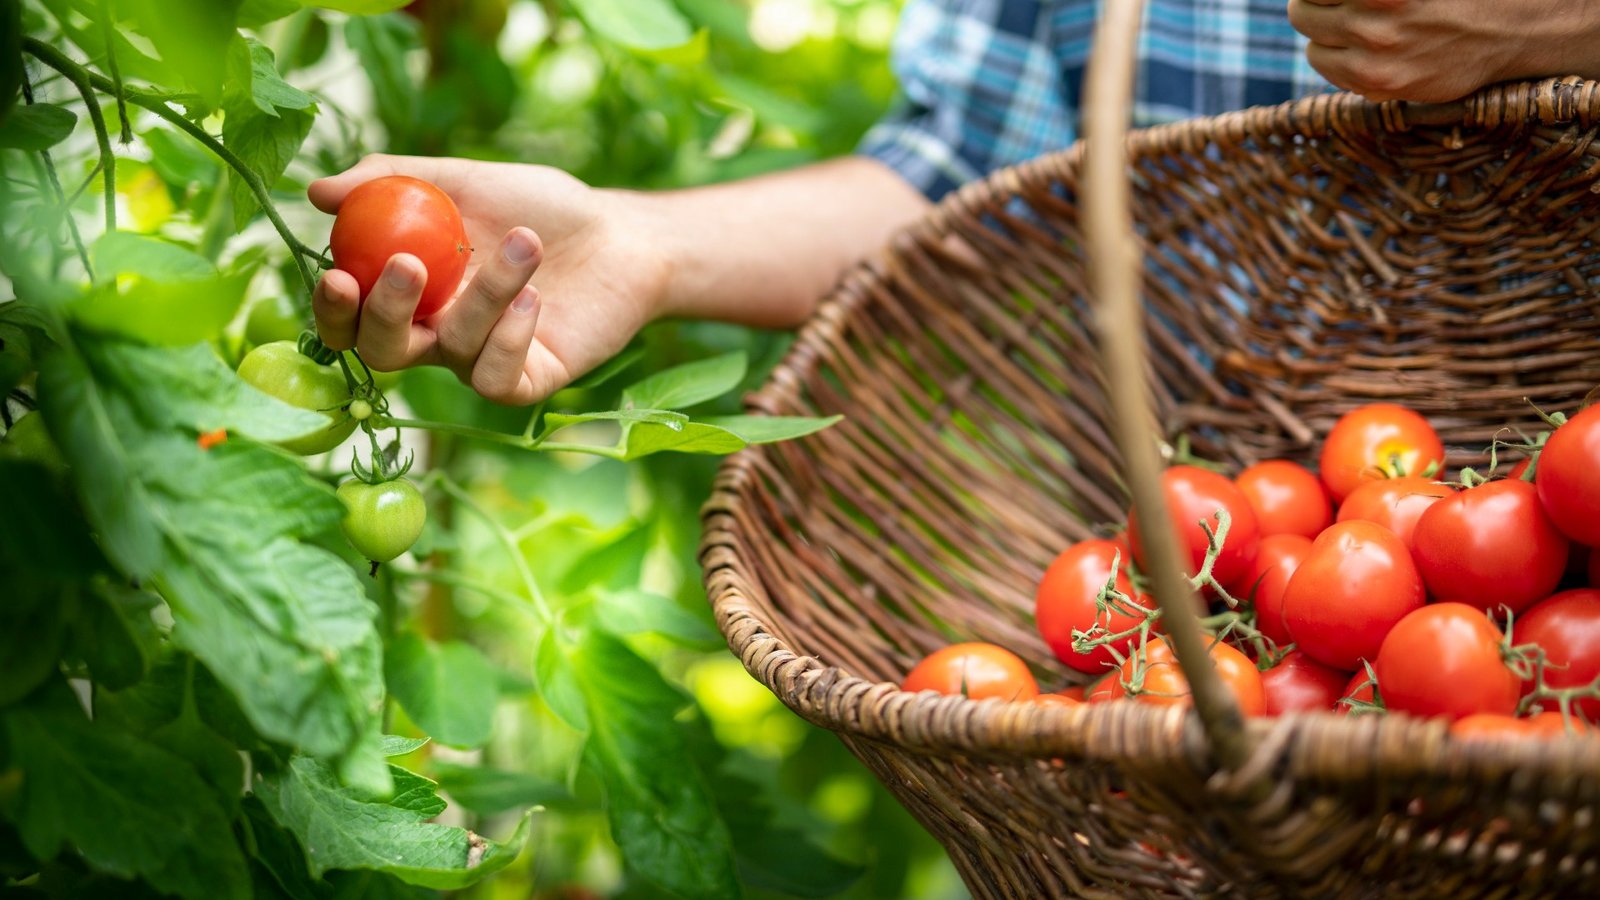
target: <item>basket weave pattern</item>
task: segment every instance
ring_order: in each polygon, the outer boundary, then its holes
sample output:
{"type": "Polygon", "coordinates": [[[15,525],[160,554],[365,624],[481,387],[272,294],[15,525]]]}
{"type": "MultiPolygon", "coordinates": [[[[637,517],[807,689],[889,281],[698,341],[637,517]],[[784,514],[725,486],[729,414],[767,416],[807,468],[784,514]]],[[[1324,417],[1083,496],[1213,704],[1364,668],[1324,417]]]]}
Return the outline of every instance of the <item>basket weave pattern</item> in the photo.
{"type": "MultiPolygon", "coordinates": [[[[835,732],[944,845],[975,896],[1591,896],[1600,867],[1600,741],[1498,746],[1452,743],[1441,724],[1393,717],[1298,716],[1248,722],[1253,750],[1244,768],[1220,772],[1196,720],[1183,710],[1125,703],[1062,708],[906,694],[893,687],[918,658],[954,640],[993,640],[1035,663],[1047,691],[1082,678],[1057,665],[1032,626],[1033,586],[1056,552],[1124,518],[1127,504],[1108,427],[1109,403],[1098,371],[1078,216],[1080,147],[1008,169],[955,193],[831,296],[751,407],[772,415],[845,414],[839,425],[799,442],[747,449],[726,462],[706,510],[702,560],[720,628],[749,671],[798,714],[835,732]]],[[[1456,104],[1411,108],[1335,94],[1130,134],[1135,219],[1143,245],[1153,405],[1160,434],[1187,437],[1198,456],[1237,465],[1274,457],[1304,460],[1340,413],[1375,399],[1404,403],[1429,417],[1450,449],[1450,464],[1483,464],[1485,447],[1509,424],[1538,428],[1527,402],[1570,411],[1600,382],[1600,144],[1600,85],[1553,80],[1491,88],[1456,104]]]]}

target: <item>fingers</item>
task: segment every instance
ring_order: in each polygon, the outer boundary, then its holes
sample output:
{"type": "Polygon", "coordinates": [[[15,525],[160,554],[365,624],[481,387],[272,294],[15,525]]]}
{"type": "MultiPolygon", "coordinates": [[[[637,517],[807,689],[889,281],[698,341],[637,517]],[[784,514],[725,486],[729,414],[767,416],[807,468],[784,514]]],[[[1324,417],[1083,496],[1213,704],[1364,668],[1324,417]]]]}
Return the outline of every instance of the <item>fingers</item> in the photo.
{"type": "Polygon", "coordinates": [[[1335,48],[1345,48],[1350,46],[1351,11],[1338,3],[1317,2],[1317,0],[1289,0],[1287,12],[1290,24],[1314,45],[1335,48]]]}
{"type": "Polygon", "coordinates": [[[360,304],[359,287],[353,276],[341,270],[331,269],[324,273],[313,292],[312,303],[319,337],[331,350],[342,351],[355,347],[360,304]]]}
{"type": "Polygon", "coordinates": [[[497,322],[501,321],[509,306],[519,299],[542,259],[542,245],[533,230],[520,226],[510,230],[502,241],[498,251],[485,260],[461,294],[438,321],[438,353],[445,363],[458,371],[472,370],[497,322]]]}
{"type": "Polygon", "coordinates": [[[354,346],[370,366],[385,371],[394,371],[411,365],[417,361],[427,343],[411,321],[426,281],[426,271],[422,263],[414,256],[402,253],[391,257],[377,281],[360,307],[354,346]]]}
{"type": "Polygon", "coordinates": [[[358,185],[370,180],[387,175],[402,174],[433,182],[448,193],[453,193],[452,185],[444,183],[451,161],[446,159],[371,154],[364,157],[354,166],[336,175],[313,181],[307,188],[308,198],[320,211],[331,214],[336,213],[345,196],[358,185]]]}
{"type": "Polygon", "coordinates": [[[544,387],[534,383],[528,365],[541,305],[537,288],[524,284],[489,332],[471,370],[470,385],[479,394],[492,401],[515,405],[531,403],[548,394],[535,394],[544,387]]]}

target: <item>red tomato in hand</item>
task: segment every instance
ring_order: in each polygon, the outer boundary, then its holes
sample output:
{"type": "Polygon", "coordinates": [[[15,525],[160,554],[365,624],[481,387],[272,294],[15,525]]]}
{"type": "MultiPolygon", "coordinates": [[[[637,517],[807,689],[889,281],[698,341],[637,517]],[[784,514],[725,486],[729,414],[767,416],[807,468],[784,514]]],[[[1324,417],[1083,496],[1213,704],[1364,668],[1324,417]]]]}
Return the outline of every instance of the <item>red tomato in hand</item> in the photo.
{"type": "Polygon", "coordinates": [[[1436,600],[1463,603],[1491,612],[1503,605],[1516,613],[1555,590],[1566,568],[1569,543],[1542,509],[1535,486],[1524,481],[1500,480],[1480,484],[1433,503],[1418,520],[1414,534],[1413,555],[1430,595],[1436,600]]]}
{"type": "Polygon", "coordinates": [[[1545,510],[1558,529],[1573,541],[1590,546],[1600,546],[1600,404],[1578,412],[1550,435],[1538,457],[1536,480],[1538,495],[1545,510]]]}
{"type": "Polygon", "coordinates": [[[1444,602],[1431,604],[1410,613],[1390,630],[1374,663],[1387,710],[1426,717],[1443,716],[1453,720],[1478,712],[1513,715],[1521,695],[1521,682],[1505,662],[1502,653],[1503,634],[1479,608],[1460,603],[1444,602]]]}
{"type": "Polygon", "coordinates": [[[1309,554],[1314,543],[1309,539],[1295,534],[1274,534],[1261,539],[1254,563],[1243,583],[1256,612],[1256,628],[1280,647],[1292,642],[1283,620],[1283,596],[1291,576],[1309,554]]]}
{"type": "Polygon", "coordinates": [[[1283,619],[1288,632],[1298,647],[1320,663],[1349,672],[1358,669],[1362,660],[1373,660],[1392,626],[1425,602],[1422,580],[1405,545],[1396,534],[1374,523],[1354,520],[1337,523],[1322,533],[1290,579],[1283,597],[1283,619]]]}
{"type": "MultiPolygon", "coordinates": [[[[1110,647],[1124,654],[1135,636],[1131,635],[1085,654],[1076,653],[1072,648],[1074,630],[1087,631],[1098,622],[1110,633],[1120,633],[1138,625],[1142,617],[1109,606],[1104,614],[1097,612],[1095,600],[1099,592],[1110,580],[1113,556],[1121,553],[1114,541],[1096,539],[1079,542],[1060,554],[1047,568],[1036,590],[1035,621],[1041,636],[1059,660],[1077,670],[1093,674],[1102,673],[1116,665],[1110,647]]],[[[1115,587],[1135,604],[1146,609],[1154,609],[1154,602],[1148,595],[1136,592],[1127,572],[1129,559],[1121,554],[1115,587]]]]}
{"type": "Polygon", "coordinates": [[[1328,667],[1316,662],[1296,648],[1287,653],[1278,664],[1260,674],[1264,697],[1264,710],[1267,715],[1276,715],[1296,711],[1330,711],[1345,693],[1344,689],[1348,679],[1347,673],[1328,667]]]}
{"type": "Polygon", "coordinates": [[[1337,421],[1324,441],[1319,464],[1320,476],[1336,503],[1342,503],[1362,481],[1403,475],[1420,476],[1432,464],[1443,465],[1444,451],[1440,438],[1425,418],[1410,409],[1390,403],[1374,403],[1352,410],[1337,421]]]}
{"type": "Polygon", "coordinates": [[[912,692],[932,689],[940,693],[965,696],[974,700],[997,698],[1008,700],[1029,700],[1040,694],[1036,681],[1024,662],[1012,652],[996,645],[982,642],[965,642],[951,645],[937,650],[918,663],[907,675],[901,689],[912,692]]]}
{"type": "Polygon", "coordinates": [[[443,307],[461,282],[472,253],[459,210],[449,196],[431,183],[407,176],[393,175],[372,179],[353,188],[340,204],[330,238],[334,266],[353,275],[365,300],[391,256],[403,252],[416,256],[426,269],[426,282],[412,320],[423,320],[443,307]]]}
{"type": "MultiPolygon", "coordinates": [[[[1155,637],[1146,646],[1146,667],[1143,682],[1135,696],[1139,701],[1168,705],[1189,705],[1192,701],[1189,684],[1166,638],[1155,637]]],[[[1264,714],[1265,704],[1260,673],[1252,661],[1236,648],[1219,641],[1208,645],[1208,653],[1221,680],[1233,693],[1243,716],[1258,716],[1264,714]]],[[[1131,653],[1112,678],[1111,695],[1113,699],[1128,696],[1126,684],[1133,679],[1138,656],[1131,653]]]]}
{"type": "Polygon", "coordinates": [[[1413,547],[1416,522],[1427,508],[1440,499],[1455,494],[1455,489],[1448,485],[1420,477],[1409,476],[1363,482],[1348,496],[1338,510],[1337,521],[1342,522],[1357,519],[1376,523],[1392,531],[1400,537],[1409,549],[1413,547]]]}
{"type": "MultiPolygon", "coordinates": [[[[1513,637],[1516,644],[1535,644],[1543,649],[1548,665],[1544,672],[1546,686],[1557,688],[1568,688],[1589,684],[1600,676],[1600,589],[1580,588],[1559,593],[1537,603],[1516,619],[1513,625],[1513,637]]],[[[1584,698],[1574,702],[1574,708],[1592,721],[1600,721],[1600,698],[1584,698]]],[[[1523,692],[1530,693],[1535,685],[1527,683],[1523,692]]]]}
{"type": "MultiPolygon", "coordinates": [[[[1224,476],[1196,466],[1178,465],[1164,470],[1162,478],[1168,513],[1179,534],[1180,551],[1187,546],[1190,566],[1187,574],[1192,576],[1201,569],[1208,549],[1208,540],[1200,522],[1205,521],[1214,531],[1218,525],[1214,518],[1219,509],[1226,509],[1231,519],[1230,529],[1212,570],[1214,579],[1230,590],[1247,575],[1259,541],[1258,523],[1248,500],[1235,484],[1224,476]]],[[[1148,565],[1138,527],[1136,513],[1129,512],[1128,528],[1134,560],[1143,570],[1148,565]]]]}
{"type": "Polygon", "coordinates": [[[1333,521],[1333,510],[1330,498],[1317,475],[1301,465],[1285,460],[1268,460],[1247,467],[1235,478],[1235,484],[1245,496],[1256,515],[1261,537],[1279,534],[1293,534],[1312,539],[1333,521]]]}

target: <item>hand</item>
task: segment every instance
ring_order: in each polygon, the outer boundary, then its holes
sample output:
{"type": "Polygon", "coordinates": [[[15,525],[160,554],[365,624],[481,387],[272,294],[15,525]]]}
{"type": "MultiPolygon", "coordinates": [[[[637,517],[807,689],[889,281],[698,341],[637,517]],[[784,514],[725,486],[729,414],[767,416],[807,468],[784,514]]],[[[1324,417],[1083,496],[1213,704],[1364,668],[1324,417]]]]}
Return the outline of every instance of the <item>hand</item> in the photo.
{"type": "Polygon", "coordinates": [[[395,254],[363,303],[352,275],[335,268],[324,273],[312,298],[318,331],[324,343],[336,351],[355,347],[369,365],[384,372],[424,364],[445,366],[485,398],[508,404],[536,403],[615,353],[662,308],[668,274],[667,257],[646,227],[647,217],[626,200],[630,195],[593,189],[561,171],[549,167],[440,158],[369,156],[348,171],[311,183],[307,194],[319,209],[332,214],[354,186],[382,175],[404,174],[430,181],[450,195],[461,211],[474,252],[461,288],[445,309],[418,323],[410,321],[428,274],[416,256],[395,254]]]}
{"type": "Polygon", "coordinates": [[[1289,21],[1311,41],[1307,51],[1309,63],[1333,84],[1376,100],[1448,101],[1462,97],[1485,85],[1501,81],[1557,75],[1600,76],[1600,18],[1591,4],[1546,0],[1288,0],[1289,21]]]}

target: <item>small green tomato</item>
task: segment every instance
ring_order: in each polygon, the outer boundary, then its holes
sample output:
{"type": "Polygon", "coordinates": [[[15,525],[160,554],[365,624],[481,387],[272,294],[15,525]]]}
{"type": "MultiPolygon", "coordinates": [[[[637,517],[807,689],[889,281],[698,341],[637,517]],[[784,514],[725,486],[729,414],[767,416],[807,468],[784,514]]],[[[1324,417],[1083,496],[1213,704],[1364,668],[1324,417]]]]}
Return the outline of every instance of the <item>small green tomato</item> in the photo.
{"type": "Polygon", "coordinates": [[[417,541],[426,520],[426,503],[412,481],[402,478],[374,485],[358,480],[348,481],[338,487],[337,494],[346,507],[346,513],[341,522],[341,529],[351,546],[372,562],[387,562],[406,552],[417,541]]]}
{"type": "Polygon", "coordinates": [[[279,443],[283,448],[302,455],[312,455],[330,450],[342,443],[356,429],[356,420],[345,413],[343,408],[352,400],[342,371],[334,365],[320,365],[300,352],[294,341],[276,341],[256,347],[243,358],[238,369],[239,376],[256,388],[280,400],[303,409],[323,411],[331,422],[326,428],[279,443]]]}

